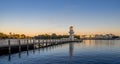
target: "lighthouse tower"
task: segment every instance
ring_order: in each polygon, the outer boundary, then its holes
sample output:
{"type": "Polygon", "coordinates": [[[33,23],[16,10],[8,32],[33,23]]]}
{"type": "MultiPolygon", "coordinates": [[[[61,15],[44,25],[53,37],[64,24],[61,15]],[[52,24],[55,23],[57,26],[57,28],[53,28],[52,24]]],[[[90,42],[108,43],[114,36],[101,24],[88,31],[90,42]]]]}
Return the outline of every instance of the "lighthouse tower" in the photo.
{"type": "Polygon", "coordinates": [[[73,26],[70,26],[69,31],[69,39],[72,41],[74,41],[74,35],[73,26]]]}

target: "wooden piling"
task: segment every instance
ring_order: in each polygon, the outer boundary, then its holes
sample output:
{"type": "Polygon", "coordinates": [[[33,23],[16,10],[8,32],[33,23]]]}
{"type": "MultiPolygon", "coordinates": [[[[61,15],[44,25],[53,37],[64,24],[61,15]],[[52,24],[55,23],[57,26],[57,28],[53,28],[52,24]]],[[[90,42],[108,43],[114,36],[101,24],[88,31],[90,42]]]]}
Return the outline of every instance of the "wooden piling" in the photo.
{"type": "Polygon", "coordinates": [[[44,42],[44,38],[42,41],[42,46],[44,47],[45,46],[44,42]]]}
{"type": "Polygon", "coordinates": [[[47,39],[46,41],[46,47],[47,45],[47,39]]]}
{"type": "Polygon", "coordinates": [[[42,42],[41,41],[42,45],[41,44],[42,48],[44,45],[43,41],[45,40],[41,40],[42,42]]]}
{"type": "Polygon", "coordinates": [[[9,48],[8,46],[9,54],[11,54],[11,47],[10,40],[8,40],[8,44],[9,48]]]}
{"type": "Polygon", "coordinates": [[[20,40],[18,40],[19,46],[19,52],[21,52],[21,44],[20,40]]]}
{"type": "Polygon", "coordinates": [[[33,47],[35,50],[35,40],[33,38],[33,47]]]}
{"type": "Polygon", "coordinates": [[[33,54],[35,54],[35,39],[33,39],[33,54]]]}
{"type": "Polygon", "coordinates": [[[29,43],[27,38],[27,50],[29,50],[29,43]]]}
{"type": "Polygon", "coordinates": [[[29,54],[28,52],[29,48],[29,42],[30,42],[32,41],[27,39],[27,57],[29,54]]]}
{"type": "Polygon", "coordinates": [[[21,42],[22,41],[18,40],[19,48],[19,58],[21,58],[21,42]]]}
{"type": "Polygon", "coordinates": [[[40,46],[41,43],[39,38],[38,43],[39,49],[41,45],[40,46]]]}

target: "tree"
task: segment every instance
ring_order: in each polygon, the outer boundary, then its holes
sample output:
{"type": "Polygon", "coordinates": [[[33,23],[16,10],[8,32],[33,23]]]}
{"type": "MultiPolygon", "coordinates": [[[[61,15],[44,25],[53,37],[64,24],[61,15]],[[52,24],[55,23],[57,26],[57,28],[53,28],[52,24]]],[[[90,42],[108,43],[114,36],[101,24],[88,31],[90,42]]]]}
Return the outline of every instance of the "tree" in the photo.
{"type": "Polygon", "coordinates": [[[56,39],[57,37],[58,36],[54,33],[52,33],[51,37],[52,39],[56,39]]]}

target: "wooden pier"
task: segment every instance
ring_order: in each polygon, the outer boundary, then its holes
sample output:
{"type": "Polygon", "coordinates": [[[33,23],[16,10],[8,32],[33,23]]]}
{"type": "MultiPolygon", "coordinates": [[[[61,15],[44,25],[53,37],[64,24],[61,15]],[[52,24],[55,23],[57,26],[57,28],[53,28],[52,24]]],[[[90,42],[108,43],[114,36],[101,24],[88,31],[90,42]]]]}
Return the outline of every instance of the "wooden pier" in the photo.
{"type": "Polygon", "coordinates": [[[23,51],[27,51],[32,49],[41,48],[45,47],[52,46],[60,44],[68,43],[73,42],[79,42],[82,40],[76,39],[72,40],[72,41],[69,39],[5,39],[7,40],[3,40],[2,44],[0,41],[1,46],[0,44],[0,55],[7,54],[9,54],[23,51]]]}

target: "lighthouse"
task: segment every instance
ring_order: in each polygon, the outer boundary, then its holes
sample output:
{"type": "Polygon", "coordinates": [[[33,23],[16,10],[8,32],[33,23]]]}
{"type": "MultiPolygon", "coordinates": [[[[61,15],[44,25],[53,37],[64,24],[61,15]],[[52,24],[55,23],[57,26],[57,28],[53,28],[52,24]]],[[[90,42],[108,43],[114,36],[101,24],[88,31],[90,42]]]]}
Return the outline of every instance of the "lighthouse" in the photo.
{"type": "Polygon", "coordinates": [[[74,33],[73,26],[70,26],[69,31],[69,37],[70,41],[74,41],[74,33]]]}

